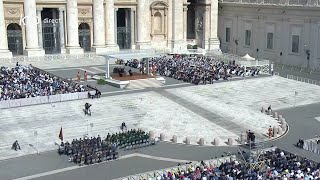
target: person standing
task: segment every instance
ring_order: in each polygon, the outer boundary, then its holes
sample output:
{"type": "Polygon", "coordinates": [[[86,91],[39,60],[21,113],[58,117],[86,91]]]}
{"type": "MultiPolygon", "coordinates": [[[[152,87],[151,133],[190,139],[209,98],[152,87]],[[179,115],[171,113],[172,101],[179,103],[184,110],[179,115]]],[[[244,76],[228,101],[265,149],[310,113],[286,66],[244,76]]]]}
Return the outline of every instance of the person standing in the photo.
{"type": "Polygon", "coordinates": [[[80,79],[81,77],[79,72],[78,71],[77,78],[77,82],[80,83],[80,79]]]}
{"type": "Polygon", "coordinates": [[[84,81],[87,81],[87,77],[88,75],[86,71],[84,71],[84,81]]]}
{"type": "Polygon", "coordinates": [[[273,130],[271,126],[270,126],[268,130],[268,134],[269,138],[272,138],[273,134],[273,130]]]}

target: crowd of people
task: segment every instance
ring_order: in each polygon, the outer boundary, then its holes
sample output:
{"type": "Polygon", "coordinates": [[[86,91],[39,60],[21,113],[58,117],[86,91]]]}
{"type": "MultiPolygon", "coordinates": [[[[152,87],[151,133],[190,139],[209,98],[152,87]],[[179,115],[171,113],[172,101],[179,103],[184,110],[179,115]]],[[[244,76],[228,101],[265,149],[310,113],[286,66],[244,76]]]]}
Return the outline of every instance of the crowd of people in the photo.
{"type": "Polygon", "coordinates": [[[102,140],[100,136],[98,134],[98,137],[91,137],[90,139],[85,137],[82,139],[73,139],[71,143],[67,142],[63,144],[63,141],[59,147],[58,152],[61,155],[65,155],[69,156],[69,162],[73,162],[80,165],[88,165],[118,158],[118,154],[116,145],[111,143],[110,139],[108,139],[102,140]]]}
{"type": "Polygon", "coordinates": [[[207,164],[202,161],[199,166],[194,166],[193,167],[191,163],[187,168],[181,168],[177,171],[169,171],[165,173],[161,176],[159,175],[153,179],[160,180],[240,180],[289,180],[293,179],[298,180],[304,180],[306,179],[311,180],[316,179],[320,179],[320,163],[316,163],[311,161],[304,158],[299,157],[293,154],[281,151],[279,148],[274,151],[268,151],[261,155],[258,160],[254,163],[250,163],[240,162],[236,160],[234,161],[223,163],[220,166],[216,167],[207,164]]]}
{"type": "Polygon", "coordinates": [[[98,134],[98,137],[91,137],[90,139],[86,137],[78,139],[73,139],[71,143],[68,142],[64,143],[63,142],[59,145],[58,152],[61,155],[65,155],[69,156],[69,162],[73,162],[80,165],[87,165],[101,162],[118,158],[118,149],[123,148],[132,148],[155,144],[155,141],[150,139],[149,134],[141,130],[132,129],[128,131],[124,129],[125,123],[122,123],[121,128],[122,132],[110,135],[110,133],[107,134],[106,138],[101,138],[98,134]]]}
{"type": "Polygon", "coordinates": [[[114,69],[113,67],[113,72],[114,74],[118,74],[120,78],[121,77],[124,76],[130,76],[128,75],[132,76],[133,74],[131,69],[127,70],[126,68],[122,67],[115,67],[114,69]]]}
{"type": "Polygon", "coordinates": [[[234,76],[252,76],[259,75],[259,70],[255,67],[245,67],[237,64],[233,61],[228,63],[218,60],[204,56],[198,57],[183,56],[177,55],[178,56],[169,57],[165,56],[158,58],[151,58],[151,68],[156,71],[160,75],[170,77],[187,82],[198,84],[202,82],[204,84],[213,82],[221,79],[228,80],[234,76]]]}
{"type": "Polygon", "coordinates": [[[77,92],[82,92],[86,91],[85,86],[67,81],[35,68],[31,64],[28,66],[24,66],[17,63],[16,62],[16,66],[12,68],[2,66],[0,69],[0,101],[8,100],[25,98],[41,96],[46,96],[50,95],[70,93],[77,92]]]}

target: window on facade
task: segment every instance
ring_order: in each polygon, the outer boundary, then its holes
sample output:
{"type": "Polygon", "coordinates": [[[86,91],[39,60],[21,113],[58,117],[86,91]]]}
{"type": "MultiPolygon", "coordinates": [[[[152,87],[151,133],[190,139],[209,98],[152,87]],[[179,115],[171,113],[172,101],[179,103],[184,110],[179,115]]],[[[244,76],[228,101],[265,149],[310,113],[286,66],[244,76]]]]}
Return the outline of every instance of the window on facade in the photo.
{"type": "Polygon", "coordinates": [[[160,12],[156,12],[154,15],[154,33],[162,33],[162,16],[160,12]]]}
{"type": "Polygon", "coordinates": [[[299,53],[299,36],[297,35],[292,35],[292,52],[295,53],[299,53]]]}
{"type": "Polygon", "coordinates": [[[245,33],[245,44],[246,46],[250,46],[251,44],[251,30],[246,30],[245,33]]]}
{"type": "Polygon", "coordinates": [[[231,29],[230,28],[226,28],[226,42],[230,42],[230,37],[231,29]]]}
{"type": "Polygon", "coordinates": [[[273,33],[267,33],[267,49],[273,49],[273,33]]]}

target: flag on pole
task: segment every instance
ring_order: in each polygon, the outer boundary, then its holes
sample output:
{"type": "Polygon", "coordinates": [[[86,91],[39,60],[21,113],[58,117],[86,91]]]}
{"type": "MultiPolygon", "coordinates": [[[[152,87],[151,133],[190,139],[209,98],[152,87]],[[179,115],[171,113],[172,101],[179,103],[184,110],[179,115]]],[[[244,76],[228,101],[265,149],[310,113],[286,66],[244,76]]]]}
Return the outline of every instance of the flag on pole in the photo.
{"type": "Polygon", "coordinates": [[[63,136],[62,127],[61,127],[59,135],[59,140],[60,138],[62,142],[63,140],[63,136]]]}

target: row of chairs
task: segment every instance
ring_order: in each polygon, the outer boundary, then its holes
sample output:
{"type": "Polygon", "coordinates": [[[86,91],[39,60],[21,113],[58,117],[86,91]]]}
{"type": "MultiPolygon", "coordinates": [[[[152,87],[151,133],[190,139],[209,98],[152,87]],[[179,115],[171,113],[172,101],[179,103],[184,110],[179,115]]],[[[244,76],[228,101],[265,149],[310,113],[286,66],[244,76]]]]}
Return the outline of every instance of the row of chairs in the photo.
{"type": "Polygon", "coordinates": [[[120,149],[129,150],[131,150],[145,147],[149,146],[154,145],[156,144],[156,140],[154,139],[142,139],[138,141],[136,141],[126,142],[120,145],[119,146],[120,149]]]}
{"type": "Polygon", "coordinates": [[[119,156],[118,152],[113,152],[109,153],[104,156],[100,155],[100,156],[91,157],[87,156],[86,158],[84,157],[78,157],[75,159],[70,159],[69,157],[69,162],[70,162],[74,161],[73,162],[80,165],[80,166],[93,164],[100,163],[104,161],[108,161],[118,159],[119,157],[119,156]]]}

